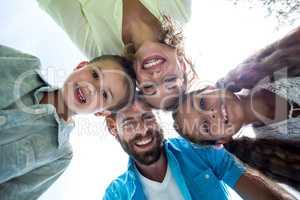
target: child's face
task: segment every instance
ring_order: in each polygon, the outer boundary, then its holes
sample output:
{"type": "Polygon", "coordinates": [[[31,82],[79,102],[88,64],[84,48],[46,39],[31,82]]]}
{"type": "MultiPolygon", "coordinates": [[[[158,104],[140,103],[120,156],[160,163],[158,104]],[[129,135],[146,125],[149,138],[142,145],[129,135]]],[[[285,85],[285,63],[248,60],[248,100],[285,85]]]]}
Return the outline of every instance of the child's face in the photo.
{"type": "Polygon", "coordinates": [[[117,105],[121,102],[128,97],[128,93],[127,88],[125,84],[129,84],[128,80],[126,80],[127,76],[126,75],[119,64],[111,60],[106,59],[92,63],[86,65],[80,68],[75,70],[68,78],[64,83],[63,92],[63,96],[65,103],[73,112],[78,113],[94,113],[105,110],[117,105]]]}
{"type": "Polygon", "coordinates": [[[175,119],[178,126],[179,130],[181,130],[183,135],[188,138],[194,142],[207,141],[215,141],[218,143],[224,143],[232,138],[233,135],[238,132],[241,127],[243,123],[243,111],[241,106],[240,101],[236,95],[228,91],[209,88],[211,89],[206,89],[189,94],[185,101],[178,107],[178,111],[175,119]]]}

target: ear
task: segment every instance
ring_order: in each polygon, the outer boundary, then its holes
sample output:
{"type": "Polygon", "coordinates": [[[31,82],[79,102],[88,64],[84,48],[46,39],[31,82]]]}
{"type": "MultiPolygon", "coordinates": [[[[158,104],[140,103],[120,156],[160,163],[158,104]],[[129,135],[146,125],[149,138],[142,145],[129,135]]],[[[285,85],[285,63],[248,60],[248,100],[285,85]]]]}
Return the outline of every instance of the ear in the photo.
{"type": "Polygon", "coordinates": [[[107,117],[105,118],[106,124],[110,133],[115,137],[116,137],[117,133],[117,127],[115,119],[114,119],[110,117],[107,117]]]}
{"type": "Polygon", "coordinates": [[[83,67],[89,63],[88,61],[84,61],[80,62],[76,67],[75,70],[79,69],[83,67]]]}

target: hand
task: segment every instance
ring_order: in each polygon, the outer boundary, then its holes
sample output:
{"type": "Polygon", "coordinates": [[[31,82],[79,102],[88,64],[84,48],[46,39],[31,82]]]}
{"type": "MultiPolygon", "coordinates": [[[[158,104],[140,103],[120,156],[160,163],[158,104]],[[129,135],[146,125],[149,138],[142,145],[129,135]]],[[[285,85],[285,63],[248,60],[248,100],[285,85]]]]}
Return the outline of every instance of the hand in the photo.
{"type": "Polygon", "coordinates": [[[237,92],[244,88],[245,89],[252,89],[261,80],[265,78],[270,81],[274,78],[278,78],[298,76],[300,75],[300,27],[294,31],[280,40],[268,46],[255,54],[240,64],[234,69],[227,74],[224,78],[220,79],[217,83],[217,87],[225,88],[230,90],[234,92],[237,92]]]}

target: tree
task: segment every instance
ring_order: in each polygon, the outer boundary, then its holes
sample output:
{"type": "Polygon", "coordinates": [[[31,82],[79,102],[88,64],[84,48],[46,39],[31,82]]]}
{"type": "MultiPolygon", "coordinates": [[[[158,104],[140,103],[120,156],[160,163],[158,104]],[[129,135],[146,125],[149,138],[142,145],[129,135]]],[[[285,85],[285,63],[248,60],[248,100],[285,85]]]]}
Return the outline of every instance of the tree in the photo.
{"type": "Polygon", "coordinates": [[[284,25],[289,25],[293,24],[296,20],[300,19],[300,0],[228,0],[231,1],[236,5],[243,4],[248,4],[249,8],[261,7],[262,6],[266,9],[266,13],[267,17],[275,17],[278,21],[278,27],[284,25]]]}

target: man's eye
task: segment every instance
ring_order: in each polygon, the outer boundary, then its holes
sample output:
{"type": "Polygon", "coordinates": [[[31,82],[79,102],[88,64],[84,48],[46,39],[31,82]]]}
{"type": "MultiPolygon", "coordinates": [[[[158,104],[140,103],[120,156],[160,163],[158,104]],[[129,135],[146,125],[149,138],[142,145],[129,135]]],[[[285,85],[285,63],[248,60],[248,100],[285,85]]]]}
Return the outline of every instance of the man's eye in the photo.
{"type": "Polygon", "coordinates": [[[175,77],[170,77],[165,79],[165,82],[172,82],[176,81],[177,77],[173,76],[175,77]]]}
{"type": "Polygon", "coordinates": [[[123,123],[123,128],[126,129],[134,129],[135,127],[135,123],[133,122],[128,122],[124,124],[123,123]]]}
{"type": "Polygon", "coordinates": [[[144,119],[144,120],[149,121],[155,120],[155,117],[152,115],[147,115],[149,116],[145,116],[144,119]]]}
{"type": "Polygon", "coordinates": [[[205,104],[205,100],[202,96],[199,100],[199,107],[201,110],[205,110],[205,106],[206,108],[205,104]]]}
{"type": "Polygon", "coordinates": [[[99,77],[98,73],[94,70],[92,70],[92,76],[94,79],[98,79],[99,77]]]}
{"type": "Polygon", "coordinates": [[[132,124],[128,123],[122,125],[124,126],[122,127],[127,128],[132,127],[132,124]]]}

